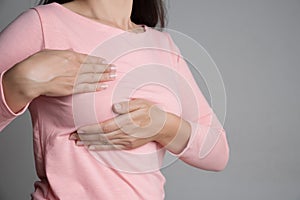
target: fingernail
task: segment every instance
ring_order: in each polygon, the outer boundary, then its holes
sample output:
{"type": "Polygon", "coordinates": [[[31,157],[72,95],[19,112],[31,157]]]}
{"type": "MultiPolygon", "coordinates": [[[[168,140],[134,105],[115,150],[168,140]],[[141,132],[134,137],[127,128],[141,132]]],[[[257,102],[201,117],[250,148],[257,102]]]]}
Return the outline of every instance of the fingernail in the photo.
{"type": "Polygon", "coordinates": [[[102,64],[107,64],[109,63],[105,60],[101,61],[102,64]]]}
{"type": "Polygon", "coordinates": [[[71,134],[69,138],[71,140],[76,140],[77,139],[75,135],[76,134],[71,134]]]}
{"type": "Polygon", "coordinates": [[[84,146],[84,142],[80,141],[77,141],[76,144],[78,146],[84,146]]]}
{"type": "Polygon", "coordinates": [[[104,89],[108,88],[108,85],[106,84],[101,84],[99,88],[104,89]]]}
{"type": "Polygon", "coordinates": [[[115,71],[116,70],[116,66],[112,65],[110,68],[111,71],[115,71]]]}
{"type": "Polygon", "coordinates": [[[114,104],[114,107],[116,111],[120,111],[121,109],[121,105],[119,103],[115,103],[117,104],[114,104]]]}
{"type": "Polygon", "coordinates": [[[109,77],[111,78],[115,78],[117,75],[113,73],[114,74],[110,74],[109,77]]]}
{"type": "Polygon", "coordinates": [[[95,150],[96,149],[94,145],[93,147],[92,145],[87,148],[90,150],[95,150]]]}

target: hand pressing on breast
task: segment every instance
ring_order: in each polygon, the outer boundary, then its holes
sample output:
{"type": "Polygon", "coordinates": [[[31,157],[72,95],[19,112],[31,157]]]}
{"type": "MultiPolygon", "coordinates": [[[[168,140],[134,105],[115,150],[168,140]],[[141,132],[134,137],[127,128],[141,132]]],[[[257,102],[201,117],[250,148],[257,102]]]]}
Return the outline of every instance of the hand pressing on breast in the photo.
{"type": "Polygon", "coordinates": [[[76,133],[70,134],[70,139],[76,141],[77,146],[87,146],[89,150],[97,151],[108,150],[128,150],[136,148],[151,142],[157,142],[171,151],[175,153],[181,151],[187,143],[190,135],[190,127],[188,123],[172,113],[166,112],[159,108],[155,103],[142,99],[131,99],[133,100],[118,103],[113,105],[112,109],[119,116],[97,124],[89,125],[79,128],[76,133]]]}
{"type": "Polygon", "coordinates": [[[35,98],[41,95],[50,96],[65,96],[78,93],[92,92],[104,89],[108,86],[103,82],[113,80],[115,76],[115,66],[108,65],[103,58],[88,55],[76,52],[72,50],[53,50],[45,49],[30,56],[17,64],[4,73],[3,78],[3,85],[5,97],[9,107],[15,112],[19,110],[35,98]]]}

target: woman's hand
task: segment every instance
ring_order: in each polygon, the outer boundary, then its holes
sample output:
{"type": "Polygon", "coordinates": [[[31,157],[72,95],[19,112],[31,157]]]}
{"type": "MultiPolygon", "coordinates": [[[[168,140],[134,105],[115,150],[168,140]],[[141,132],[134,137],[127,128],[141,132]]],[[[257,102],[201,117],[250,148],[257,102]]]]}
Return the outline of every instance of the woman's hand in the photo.
{"type": "Polygon", "coordinates": [[[186,145],[190,135],[190,125],[177,116],[162,110],[153,103],[142,99],[134,99],[128,102],[123,102],[113,105],[113,111],[119,115],[116,117],[98,124],[89,125],[81,128],[75,133],[71,134],[70,139],[75,140],[78,146],[87,146],[91,150],[120,150],[124,149],[127,150],[136,148],[153,141],[157,142],[166,147],[173,152],[176,153],[180,152],[186,145]]]}
{"type": "Polygon", "coordinates": [[[14,111],[18,111],[29,102],[40,95],[53,96],[64,96],[76,93],[93,92],[93,91],[105,89],[108,86],[102,82],[113,80],[115,76],[115,67],[111,65],[106,64],[104,59],[79,53],[69,50],[43,50],[34,54],[23,61],[17,64],[5,73],[3,77],[3,84],[6,100],[10,108],[14,111]]]}

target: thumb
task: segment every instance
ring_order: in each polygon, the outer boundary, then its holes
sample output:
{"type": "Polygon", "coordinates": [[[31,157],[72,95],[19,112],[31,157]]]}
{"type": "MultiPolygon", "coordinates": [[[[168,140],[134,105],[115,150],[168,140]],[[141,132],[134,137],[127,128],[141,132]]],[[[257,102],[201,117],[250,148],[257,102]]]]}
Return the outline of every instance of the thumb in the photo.
{"type": "Polygon", "coordinates": [[[137,100],[129,100],[131,101],[127,101],[116,103],[113,105],[113,111],[118,114],[125,114],[136,110],[141,109],[145,107],[145,103],[141,102],[143,101],[137,100]]]}

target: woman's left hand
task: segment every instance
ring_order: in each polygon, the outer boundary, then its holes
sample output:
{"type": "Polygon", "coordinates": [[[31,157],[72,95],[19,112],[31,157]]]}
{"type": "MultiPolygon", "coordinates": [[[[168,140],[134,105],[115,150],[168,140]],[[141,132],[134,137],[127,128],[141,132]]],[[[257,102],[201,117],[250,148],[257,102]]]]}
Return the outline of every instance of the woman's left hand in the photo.
{"type": "MultiPolygon", "coordinates": [[[[118,103],[113,105],[113,111],[119,115],[114,118],[108,120],[100,123],[86,126],[79,128],[76,133],[71,134],[70,139],[75,140],[78,146],[86,146],[91,150],[101,151],[102,150],[120,150],[124,149],[127,150],[136,148],[153,141],[158,141],[170,132],[170,127],[166,125],[166,123],[170,117],[171,114],[162,110],[152,102],[142,99],[132,99],[134,100],[118,103]]],[[[173,124],[175,122],[171,120],[173,124]]]]}

